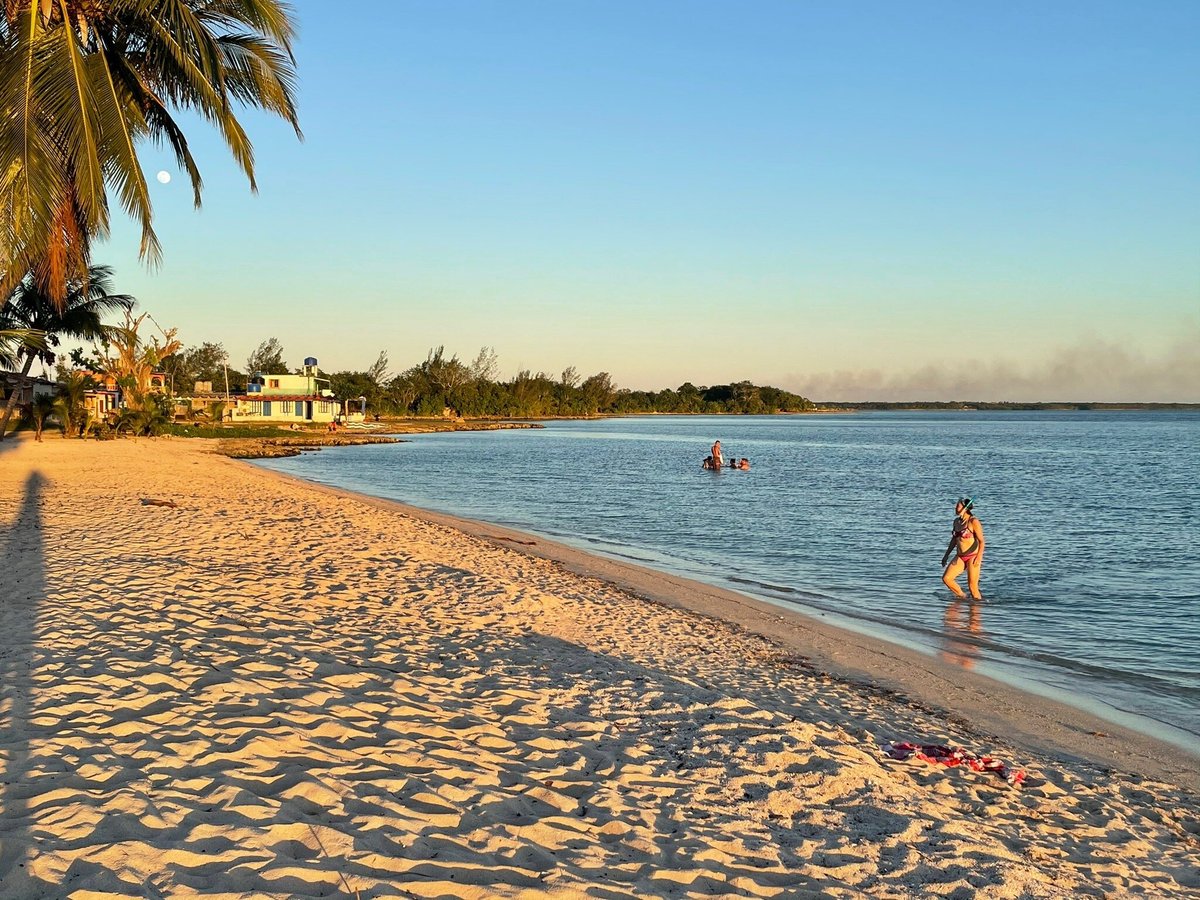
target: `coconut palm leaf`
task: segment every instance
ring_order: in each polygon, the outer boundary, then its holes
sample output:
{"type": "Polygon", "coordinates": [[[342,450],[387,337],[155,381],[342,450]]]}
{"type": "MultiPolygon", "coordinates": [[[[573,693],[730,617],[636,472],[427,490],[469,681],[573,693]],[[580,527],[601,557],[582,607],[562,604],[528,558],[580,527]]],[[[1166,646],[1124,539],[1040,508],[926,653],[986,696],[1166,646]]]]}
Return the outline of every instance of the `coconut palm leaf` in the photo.
{"type": "Polygon", "coordinates": [[[110,190],[115,192],[123,210],[141,226],[141,256],[153,265],[161,255],[148,186],[136,151],[145,139],[168,144],[192,183],[194,200],[199,206],[203,182],[174,111],[193,111],[216,127],[253,190],[256,186],[253,146],[235,111],[255,107],[285,118],[300,136],[295,100],[296,80],[292,10],[280,0],[4,0],[0,13],[0,294],[4,296],[31,272],[46,292],[61,302],[71,282],[86,278],[92,238],[108,234],[110,190]]]}
{"type": "Polygon", "coordinates": [[[38,352],[46,346],[44,334],[39,332],[20,328],[0,328],[0,366],[11,369],[16,367],[26,351],[38,352]]]}

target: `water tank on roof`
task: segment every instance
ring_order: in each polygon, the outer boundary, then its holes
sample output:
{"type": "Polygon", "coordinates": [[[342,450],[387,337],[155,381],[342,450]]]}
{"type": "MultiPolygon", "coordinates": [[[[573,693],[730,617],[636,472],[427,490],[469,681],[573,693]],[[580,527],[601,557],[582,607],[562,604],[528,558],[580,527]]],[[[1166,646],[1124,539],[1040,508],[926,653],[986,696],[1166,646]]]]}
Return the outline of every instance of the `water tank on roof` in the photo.
{"type": "Polygon", "coordinates": [[[304,366],[317,366],[318,362],[317,358],[313,357],[308,357],[304,359],[304,366]]]}

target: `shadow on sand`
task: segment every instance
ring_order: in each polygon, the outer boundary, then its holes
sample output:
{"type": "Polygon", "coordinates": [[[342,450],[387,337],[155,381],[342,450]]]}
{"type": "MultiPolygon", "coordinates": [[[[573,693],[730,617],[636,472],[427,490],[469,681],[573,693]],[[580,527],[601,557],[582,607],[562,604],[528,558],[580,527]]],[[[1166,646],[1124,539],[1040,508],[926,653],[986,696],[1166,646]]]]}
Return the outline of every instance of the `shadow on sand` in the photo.
{"type": "MultiPolygon", "coordinates": [[[[957,897],[990,896],[1019,884],[1010,867],[1035,841],[1024,803],[1051,799],[1042,847],[1114,872],[1131,835],[1162,841],[1163,825],[1114,814],[1114,805],[1066,781],[1042,796],[1032,778],[1020,794],[962,771],[905,769],[881,756],[878,737],[953,735],[939,716],[878,692],[833,690],[828,678],[751,633],[732,641],[724,624],[639,603],[543,572],[545,592],[481,574],[456,555],[451,565],[405,560],[403,545],[377,549],[366,534],[364,555],[346,560],[328,553],[321,528],[310,534],[294,506],[273,511],[268,493],[239,526],[254,541],[274,527],[295,538],[285,549],[266,544],[193,545],[179,536],[236,506],[195,485],[172,507],[143,506],[128,489],[119,499],[140,514],[111,515],[102,496],[62,527],[107,531],[77,571],[61,546],[57,503],[50,541],[41,534],[45,480],[35,472],[5,510],[14,517],[0,552],[0,630],[0,897],[55,897],[90,891],[129,896],[205,895],[375,898],[568,895],[606,900],[636,896],[912,896],[912,885],[928,882],[957,897]],[[603,622],[619,616],[618,643],[603,622]]],[[[1182,871],[1188,848],[1163,843],[1182,871]]]]}
{"type": "MultiPolygon", "coordinates": [[[[27,799],[33,792],[28,780],[31,768],[31,724],[34,686],[33,677],[38,662],[35,641],[37,620],[46,592],[44,547],[40,507],[46,479],[36,471],[26,481],[23,498],[14,519],[7,523],[7,533],[0,548],[0,577],[4,586],[0,601],[0,733],[0,766],[4,772],[0,789],[0,895],[15,897],[38,896],[47,885],[34,882],[28,875],[28,862],[32,844],[27,799]]],[[[11,449],[17,442],[11,438],[0,445],[0,452],[11,449]]]]}

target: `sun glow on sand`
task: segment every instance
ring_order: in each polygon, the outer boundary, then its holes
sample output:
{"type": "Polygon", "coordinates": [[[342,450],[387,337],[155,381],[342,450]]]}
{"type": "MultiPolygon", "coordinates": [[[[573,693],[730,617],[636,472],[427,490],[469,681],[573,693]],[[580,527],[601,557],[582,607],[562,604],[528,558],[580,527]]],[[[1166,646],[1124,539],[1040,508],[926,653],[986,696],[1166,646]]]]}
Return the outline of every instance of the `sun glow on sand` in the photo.
{"type": "MultiPolygon", "coordinates": [[[[0,562],[7,594],[0,606],[0,807],[5,818],[5,897],[57,896],[71,878],[133,896],[152,883],[155,894],[341,891],[350,896],[584,896],[601,880],[626,896],[793,898],[800,887],[828,896],[924,896],[923,886],[975,897],[980,877],[990,897],[1109,895],[1181,896],[1193,882],[1195,851],[1184,830],[1195,819],[1176,787],[1089,768],[1013,746],[996,748],[1029,775],[1019,790],[988,774],[889,759],[879,751],[882,738],[938,739],[987,753],[992,743],[923,707],[825,676],[805,662],[819,647],[784,644],[816,628],[781,629],[773,639],[686,608],[701,595],[654,579],[629,592],[564,566],[340,492],[312,487],[215,456],[197,441],[96,442],[52,437],[18,441],[0,456],[0,562]],[[250,569],[245,542],[231,539],[231,523],[254,539],[250,569]],[[658,590],[676,591],[671,605],[640,599],[658,590]],[[145,504],[148,497],[177,501],[171,508],[145,504]]],[[[1052,721],[1037,698],[1028,698],[1019,714],[1040,727],[1052,721]]],[[[1123,761],[1147,765],[1147,751],[1130,749],[1123,761]]],[[[1138,738],[1121,735],[1111,746],[1134,748],[1138,738]]],[[[860,643],[839,635],[839,655],[860,643]]]]}

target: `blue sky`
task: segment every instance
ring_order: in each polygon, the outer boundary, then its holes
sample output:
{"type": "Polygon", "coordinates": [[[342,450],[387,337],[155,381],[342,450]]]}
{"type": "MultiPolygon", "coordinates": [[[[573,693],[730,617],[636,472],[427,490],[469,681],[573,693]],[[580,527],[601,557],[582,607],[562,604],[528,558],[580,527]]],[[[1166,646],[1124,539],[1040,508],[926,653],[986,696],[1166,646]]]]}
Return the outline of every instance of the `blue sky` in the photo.
{"type": "MultiPolygon", "coordinates": [[[[439,344],[469,360],[484,345],[496,348],[504,375],[519,369],[609,371],[619,385],[641,389],[748,379],[785,386],[818,399],[977,396],[982,399],[1200,399],[1200,30],[1200,3],[1020,3],[412,2],[375,1],[346,4],[299,2],[302,144],[280,123],[249,113],[245,119],[257,148],[260,194],[253,197],[214,135],[197,122],[187,125],[206,179],[205,208],[195,213],[182,178],[154,189],[165,263],[151,274],[137,263],[134,229],[122,221],[97,257],[116,266],[119,284],[187,342],[222,341],[237,361],[269,335],[280,338],[293,361],[315,354],[328,369],[364,368],[385,348],[398,369],[414,363],[439,344]]],[[[146,148],[146,168],[176,172],[167,154],[146,148]]]]}

